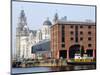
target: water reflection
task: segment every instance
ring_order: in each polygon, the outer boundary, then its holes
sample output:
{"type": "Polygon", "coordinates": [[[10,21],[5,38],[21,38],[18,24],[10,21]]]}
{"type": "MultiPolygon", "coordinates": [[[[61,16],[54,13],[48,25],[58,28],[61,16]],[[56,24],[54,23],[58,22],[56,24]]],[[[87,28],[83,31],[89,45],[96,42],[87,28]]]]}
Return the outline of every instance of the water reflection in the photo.
{"type": "Polygon", "coordinates": [[[84,65],[80,66],[82,65],[78,65],[72,66],[74,65],[67,65],[69,66],[56,67],[39,67],[25,68],[12,68],[12,74],[26,73],[32,73],[45,72],[49,72],[62,71],[67,71],[80,70],[85,70],[92,69],[96,69],[96,65],[84,65]]]}

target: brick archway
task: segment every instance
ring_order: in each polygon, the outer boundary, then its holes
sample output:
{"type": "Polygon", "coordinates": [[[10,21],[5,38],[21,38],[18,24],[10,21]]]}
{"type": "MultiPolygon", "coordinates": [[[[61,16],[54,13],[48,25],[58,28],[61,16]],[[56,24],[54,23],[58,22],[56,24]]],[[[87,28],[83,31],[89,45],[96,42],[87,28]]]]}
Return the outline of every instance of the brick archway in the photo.
{"type": "Polygon", "coordinates": [[[81,56],[83,56],[84,51],[84,47],[79,44],[73,44],[75,45],[71,45],[69,48],[69,58],[74,58],[76,52],[77,53],[81,53],[81,56]]]}

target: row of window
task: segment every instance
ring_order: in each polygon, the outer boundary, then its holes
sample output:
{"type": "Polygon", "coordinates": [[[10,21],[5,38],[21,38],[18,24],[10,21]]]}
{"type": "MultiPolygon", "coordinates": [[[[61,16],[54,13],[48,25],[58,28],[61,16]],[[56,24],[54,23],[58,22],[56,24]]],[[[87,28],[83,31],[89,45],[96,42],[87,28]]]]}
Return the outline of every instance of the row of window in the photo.
{"type": "MultiPolygon", "coordinates": [[[[65,44],[62,44],[62,48],[65,48],[65,44]]],[[[88,47],[92,47],[92,44],[88,44],[88,47]]]]}
{"type": "MultiPolygon", "coordinates": [[[[90,37],[88,37],[88,41],[91,41],[93,39],[90,37]]],[[[71,36],[70,40],[74,40],[73,36],[72,38],[71,36]]],[[[81,42],[83,39],[83,37],[80,37],[81,42]]]]}
{"type": "MultiPolygon", "coordinates": [[[[72,31],[69,33],[72,35],[75,33],[72,31]]],[[[88,33],[90,36],[92,34],[90,30],[88,33]]],[[[83,33],[83,31],[80,31],[81,36],[83,33]]]]}
{"type": "MultiPolygon", "coordinates": [[[[74,28],[75,27],[71,25],[70,28],[74,28]]],[[[87,27],[90,29],[93,27],[89,26],[87,27]]],[[[83,26],[80,26],[80,28],[83,28],[83,26]]]]}

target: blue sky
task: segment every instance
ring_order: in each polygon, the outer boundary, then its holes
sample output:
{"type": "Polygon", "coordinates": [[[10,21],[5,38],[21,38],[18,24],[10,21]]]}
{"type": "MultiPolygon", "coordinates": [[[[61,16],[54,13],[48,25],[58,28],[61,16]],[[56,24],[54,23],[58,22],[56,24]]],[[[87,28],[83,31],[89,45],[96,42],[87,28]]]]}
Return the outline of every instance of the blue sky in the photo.
{"type": "Polygon", "coordinates": [[[90,19],[94,21],[95,21],[95,7],[85,6],[68,5],[64,5],[52,4],[36,3],[26,2],[18,2],[14,1],[16,2],[13,1],[12,9],[13,23],[14,26],[17,26],[18,20],[19,14],[20,16],[20,11],[23,9],[25,12],[27,19],[28,26],[32,29],[37,29],[41,27],[43,23],[44,19],[45,20],[48,16],[52,22],[53,17],[56,12],[59,14],[59,17],[67,16],[68,21],[69,20],[76,21],[84,21],[86,19],[90,19]]]}
{"type": "Polygon", "coordinates": [[[57,12],[60,18],[64,16],[67,16],[67,20],[74,21],[85,21],[87,19],[91,19],[89,20],[95,21],[95,7],[91,6],[93,7],[89,6],[85,6],[71,5],[67,5],[51,4],[40,3],[24,2],[19,2],[13,1],[12,4],[12,28],[13,28],[12,30],[13,34],[12,32],[13,36],[13,50],[15,47],[15,41],[14,41],[16,33],[16,29],[18,22],[18,18],[22,9],[23,10],[25,11],[25,14],[27,18],[27,22],[29,29],[36,30],[41,28],[43,24],[43,23],[46,19],[48,16],[50,20],[52,23],[52,20],[54,16],[55,13],[57,12]]]}

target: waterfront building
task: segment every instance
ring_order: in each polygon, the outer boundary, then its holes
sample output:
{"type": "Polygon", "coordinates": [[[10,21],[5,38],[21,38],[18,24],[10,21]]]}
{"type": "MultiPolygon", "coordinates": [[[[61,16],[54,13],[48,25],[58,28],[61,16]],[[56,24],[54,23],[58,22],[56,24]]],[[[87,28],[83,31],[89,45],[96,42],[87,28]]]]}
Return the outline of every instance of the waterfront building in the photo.
{"type": "Polygon", "coordinates": [[[42,28],[38,30],[37,29],[36,37],[35,41],[36,39],[36,43],[42,42],[41,41],[46,39],[50,40],[50,28],[52,24],[49,20],[49,18],[47,18],[43,23],[42,28]]]}
{"type": "Polygon", "coordinates": [[[33,44],[32,49],[32,53],[35,54],[35,59],[51,58],[49,57],[51,57],[51,53],[50,42],[51,41],[50,36],[50,28],[52,25],[52,24],[49,20],[49,18],[47,18],[43,23],[43,25],[41,29],[37,30],[37,34],[35,35],[37,35],[35,41],[36,39],[36,44],[33,44]]]}
{"type": "Polygon", "coordinates": [[[36,54],[32,53],[32,47],[37,44],[38,44],[43,41],[48,40],[50,41],[50,28],[52,24],[49,20],[49,18],[46,19],[43,23],[43,25],[41,29],[35,30],[30,30],[27,24],[27,18],[26,18],[24,10],[21,10],[20,17],[18,19],[18,26],[16,28],[16,57],[18,60],[21,59],[33,59],[35,55],[36,54]]]}
{"type": "Polygon", "coordinates": [[[34,36],[36,35],[36,31],[31,30],[30,31],[28,26],[27,23],[27,18],[26,18],[24,10],[21,10],[20,17],[18,19],[18,26],[16,28],[16,56],[17,60],[26,59],[31,59],[32,58],[31,47],[35,42],[32,40],[36,38],[34,36]]]}
{"type": "Polygon", "coordinates": [[[42,58],[45,54],[45,56],[48,55],[47,58],[52,56],[52,58],[56,59],[65,58],[69,59],[70,58],[74,58],[76,53],[76,55],[82,54],[80,55],[83,56],[85,55],[83,54],[87,54],[88,57],[92,57],[95,58],[96,56],[96,27],[95,22],[90,21],[90,20],[82,22],[78,21],[68,21],[66,16],[65,16],[60,19],[57,12],[54,16],[53,22],[50,21],[48,17],[43,23],[41,28],[37,30],[30,30],[27,24],[27,19],[25,15],[24,10],[21,10],[20,17],[19,16],[18,26],[16,28],[16,58],[21,59],[34,59],[39,57],[42,58]]]}
{"type": "Polygon", "coordinates": [[[57,17],[54,17],[58,20],[55,21],[54,19],[55,23],[51,26],[51,46],[52,58],[56,59],[65,58],[70,59],[75,57],[75,54],[81,54],[81,58],[84,54],[87,54],[88,57],[92,57],[95,58],[96,56],[96,26],[95,22],[89,21],[69,21],[65,20],[57,19],[58,17],[58,15],[56,14],[57,17]]]}

